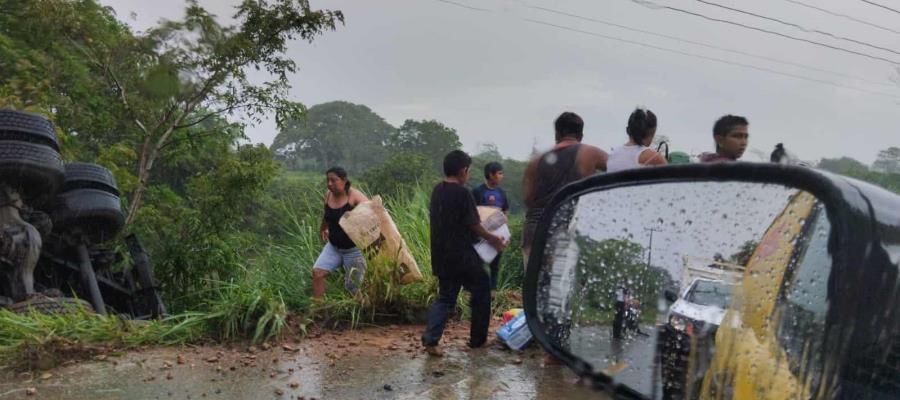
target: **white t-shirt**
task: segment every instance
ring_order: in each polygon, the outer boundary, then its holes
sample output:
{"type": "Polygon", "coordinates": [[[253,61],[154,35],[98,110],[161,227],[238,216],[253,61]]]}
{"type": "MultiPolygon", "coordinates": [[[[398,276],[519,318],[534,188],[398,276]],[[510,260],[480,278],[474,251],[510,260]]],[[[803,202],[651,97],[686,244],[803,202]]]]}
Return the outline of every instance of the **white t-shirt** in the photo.
{"type": "Polygon", "coordinates": [[[641,154],[650,148],[640,145],[625,145],[613,149],[609,156],[607,163],[607,172],[610,173],[629,169],[645,167],[645,165],[639,162],[641,154]]]}

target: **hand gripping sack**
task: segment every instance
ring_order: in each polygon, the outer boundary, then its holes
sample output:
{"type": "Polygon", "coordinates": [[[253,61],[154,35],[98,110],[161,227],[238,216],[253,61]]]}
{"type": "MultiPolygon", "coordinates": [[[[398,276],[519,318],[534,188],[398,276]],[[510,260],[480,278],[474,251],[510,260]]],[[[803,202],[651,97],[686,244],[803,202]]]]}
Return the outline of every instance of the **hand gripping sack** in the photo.
{"type": "Polygon", "coordinates": [[[384,207],[380,196],[373,196],[372,200],[358,204],[353,210],[344,214],[340,220],[339,224],[358,248],[368,252],[373,252],[380,256],[393,262],[396,267],[394,275],[396,280],[401,284],[407,284],[420,280],[422,276],[416,263],[392,219],[384,207]]]}

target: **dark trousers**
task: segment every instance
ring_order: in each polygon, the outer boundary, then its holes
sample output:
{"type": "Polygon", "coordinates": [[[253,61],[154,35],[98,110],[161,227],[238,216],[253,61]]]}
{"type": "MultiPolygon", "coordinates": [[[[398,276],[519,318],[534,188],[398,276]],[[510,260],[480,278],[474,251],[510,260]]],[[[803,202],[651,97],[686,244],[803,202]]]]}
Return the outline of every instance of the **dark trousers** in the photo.
{"type": "Polygon", "coordinates": [[[501,257],[502,253],[498,253],[494,260],[490,264],[490,285],[491,283],[490,289],[494,291],[497,287],[501,257]]]}
{"type": "Polygon", "coordinates": [[[615,304],[615,314],[613,324],[613,337],[617,339],[622,338],[625,322],[625,303],[617,301],[615,304]]]}
{"type": "Polygon", "coordinates": [[[468,268],[451,276],[438,278],[439,284],[439,291],[437,299],[429,311],[426,330],[422,336],[422,343],[426,346],[433,346],[438,344],[442,336],[448,318],[455,308],[460,289],[464,288],[471,293],[470,305],[471,309],[470,337],[469,347],[479,347],[486,342],[489,328],[491,307],[490,284],[490,279],[487,273],[481,266],[468,268]]]}

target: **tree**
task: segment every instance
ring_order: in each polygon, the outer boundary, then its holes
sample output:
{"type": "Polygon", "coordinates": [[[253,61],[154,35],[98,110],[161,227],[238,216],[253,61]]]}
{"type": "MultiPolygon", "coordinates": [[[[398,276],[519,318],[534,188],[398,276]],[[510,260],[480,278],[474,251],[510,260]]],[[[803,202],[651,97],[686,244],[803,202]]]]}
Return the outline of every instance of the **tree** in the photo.
{"type": "Polygon", "coordinates": [[[501,154],[497,145],[491,142],[481,143],[474,157],[486,160],[499,161],[503,159],[501,154]]]}
{"type": "Polygon", "coordinates": [[[417,121],[409,119],[389,137],[387,144],[391,152],[408,152],[421,154],[430,160],[436,171],[442,171],[442,164],[444,156],[451,151],[461,148],[460,140],[455,129],[446,126],[436,120],[427,120],[417,121]]]}
{"type": "Polygon", "coordinates": [[[851,158],[844,157],[839,159],[824,159],[820,161],[818,167],[832,172],[848,176],[874,184],[896,193],[900,193],[900,173],[895,173],[879,172],[871,170],[863,164],[851,158]]]}
{"type": "Polygon", "coordinates": [[[421,154],[406,152],[394,155],[379,166],[371,168],[363,174],[362,179],[373,194],[380,194],[393,196],[402,195],[419,184],[430,185],[439,180],[439,175],[432,169],[432,161],[421,154]]]}
{"type": "Polygon", "coordinates": [[[642,256],[644,249],[640,244],[623,239],[607,239],[598,241],[585,236],[578,236],[577,241],[580,252],[575,282],[585,284],[584,297],[573,302],[579,304],[588,304],[609,310],[614,305],[616,287],[624,286],[641,301],[645,316],[650,317],[656,315],[656,301],[663,289],[674,285],[671,276],[665,269],[648,264],[642,256]]]}
{"type": "Polygon", "coordinates": [[[840,157],[842,158],[830,159],[821,159],[817,167],[834,173],[845,175],[851,175],[849,176],[864,174],[869,172],[868,166],[852,158],[846,157],[840,157]]]}
{"type": "MultiPolygon", "coordinates": [[[[128,38],[118,43],[96,42],[81,25],[72,26],[64,35],[69,44],[80,50],[92,69],[107,85],[106,92],[117,99],[122,112],[119,121],[134,144],[137,157],[135,189],[131,193],[126,223],[131,223],[136,216],[156,162],[171,147],[173,138],[180,133],[195,136],[220,134],[219,130],[206,131],[189,129],[217,116],[238,115],[251,123],[259,123],[263,116],[274,112],[276,123],[280,126],[304,112],[302,105],[288,99],[288,75],[296,71],[296,63],[284,54],[289,40],[298,38],[309,41],[344,21],[340,11],[313,10],[306,0],[244,0],[236,9],[237,26],[221,26],[213,15],[191,0],[182,21],[166,21],[142,35],[128,38]],[[248,77],[247,72],[250,68],[267,72],[271,79],[261,84],[255,84],[248,77]]],[[[47,0],[42,3],[67,3],[47,0]]]]}
{"type": "Polygon", "coordinates": [[[342,166],[352,173],[361,173],[367,169],[382,162],[388,154],[385,144],[395,129],[381,117],[365,106],[342,101],[336,101],[312,106],[303,118],[291,120],[284,126],[274,140],[272,147],[278,157],[287,163],[289,167],[320,170],[338,165],[342,166]]]}
{"type": "Polygon", "coordinates": [[[890,147],[890,148],[880,151],[875,162],[874,162],[871,169],[877,172],[896,174],[900,174],[900,148],[896,147],[890,147]]]}
{"type": "Polygon", "coordinates": [[[746,266],[749,262],[752,255],[758,245],[758,242],[754,240],[748,240],[742,244],[738,251],[729,257],[729,261],[734,264],[742,266],[746,266]]]}

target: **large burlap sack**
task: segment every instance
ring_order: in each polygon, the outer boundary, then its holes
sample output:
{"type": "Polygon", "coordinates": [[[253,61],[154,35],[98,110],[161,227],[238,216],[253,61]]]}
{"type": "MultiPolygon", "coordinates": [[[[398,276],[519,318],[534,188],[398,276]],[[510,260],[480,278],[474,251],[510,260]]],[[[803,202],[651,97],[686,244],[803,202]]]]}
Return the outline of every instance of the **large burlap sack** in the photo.
{"type": "Polygon", "coordinates": [[[400,284],[407,284],[420,280],[422,276],[416,263],[392,219],[384,207],[380,196],[375,196],[369,201],[361,203],[352,210],[344,214],[340,220],[339,224],[358,248],[385,258],[394,262],[396,266],[394,276],[400,284]]]}
{"type": "Polygon", "coordinates": [[[508,224],[508,219],[505,213],[500,208],[489,206],[476,206],[481,221],[481,225],[489,232],[498,229],[503,225],[508,224]]]}

